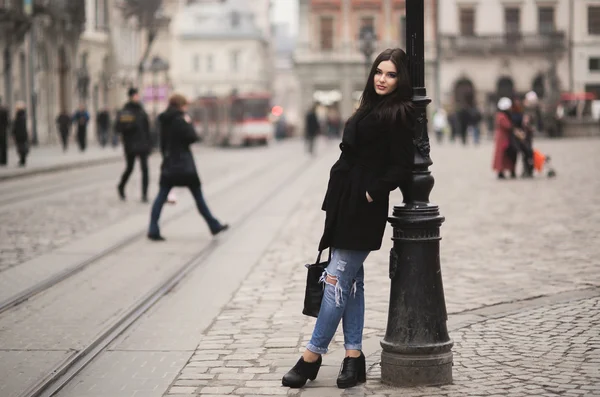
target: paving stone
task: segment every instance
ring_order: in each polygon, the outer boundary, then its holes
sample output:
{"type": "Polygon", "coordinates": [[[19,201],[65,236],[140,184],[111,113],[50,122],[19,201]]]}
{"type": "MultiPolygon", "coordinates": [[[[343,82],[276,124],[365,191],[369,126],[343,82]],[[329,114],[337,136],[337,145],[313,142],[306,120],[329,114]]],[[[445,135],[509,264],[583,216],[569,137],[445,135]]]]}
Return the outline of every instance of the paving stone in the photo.
{"type": "MultiPolygon", "coordinates": [[[[286,226],[244,281],[211,328],[200,339],[200,346],[222,343],[235,354],[250,354],[236,371],[256,375],[234,391],[235,395],[260,395],[276,390],[272,395],[313,396],[323,397],[345,395],[427,397],[522,396],[558,393],[575,395],[600,383],[598,336],[600,306],[596,297],[538,304],[533,298],[544,295],[551,297],[600,285],[597,263],[600,247],[596,241],[600,231],[600,202],[596,200],[581,201],[581,197],[594,197],[600,189],[600,169],[595,162],[598,140],[540,141],[535,146],[561,160],[559,177],[551,180],[539,175],[533,180],[497,181],[489,168],[493,147],[487,143],[473,149],[447,145],[433,147],[435,187],[432,197],[447,220],[442,227],[441,257],[445,295],[449,317],[476,309],[490,308],[451,331],[454,342],[454,384],[442,387],[392,388],[379,382],[382,370],[378,364],[370,368],[366,385],[342,392],[334,386],[339,364],[326,355],[317,381],[300,390],[260,386],[263,381],[276,386],[283,375],[297,360],[310,336],[315,320],[301,315],[306,273],[301,265],[312,261],[323,224],[323,215],[319,210],[328,173],[308,192],[287,221],[286,226]],[[521,306],[507,313],[502,303],[523,302],[521,306]],[[284,285],[273,285],[274,278],[287,280],[284,285]],[[466,195],[474,199],[466,202],[466,195]]],[[[365,264],[366,303],[365,336],[378,342],[385,332],[389,294],[388,260],[391,234],[388,226],[382,249],[370,254],[365,264]]],[[[330,348],[333,352],[342,348],[343,336],[339,330],[330,348]]],[[[370,363],[379,364],[380,350],[366,352],[370,363]]],[[[390,202],[401,203],[401,195],[395,191],[390,202]]],[[[226,366],[231,363],[225,356],[219,356],[226,366]]]]}

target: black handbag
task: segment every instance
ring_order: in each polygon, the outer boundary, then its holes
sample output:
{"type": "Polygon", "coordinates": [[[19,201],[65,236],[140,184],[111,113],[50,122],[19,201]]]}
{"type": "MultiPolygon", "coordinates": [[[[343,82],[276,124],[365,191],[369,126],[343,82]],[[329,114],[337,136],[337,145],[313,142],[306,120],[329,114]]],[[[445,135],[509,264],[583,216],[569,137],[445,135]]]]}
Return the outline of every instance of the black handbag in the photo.
{"type": "Polygon", "coordinates": [[[305,315],[313,317],[318,317],[324,292],[324,283],[320,281],[326,268],[331,260],[331,250],[330,248],[328,260],[325,262],[320,262],[322,251],[319,252],[315,264],[307,264],[304,266],[308,269],[304,302],[304,307],[302,313],[305,315]]]}

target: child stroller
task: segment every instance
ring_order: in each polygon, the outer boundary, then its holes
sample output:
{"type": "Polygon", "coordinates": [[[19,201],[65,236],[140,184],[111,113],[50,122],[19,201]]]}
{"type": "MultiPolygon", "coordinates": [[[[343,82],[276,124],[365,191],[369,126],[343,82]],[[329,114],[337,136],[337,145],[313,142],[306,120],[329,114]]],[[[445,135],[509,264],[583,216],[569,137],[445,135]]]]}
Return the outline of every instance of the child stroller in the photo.
{"type": "Polygon", "coordinates": [[[551,160],[550,156],[543,154],[541,151],[533,149],[533,164],[535,170],[541,173],[546,169],[547,177],[552,178],[556,176],[556,173],[551,164],[551,160]]]}

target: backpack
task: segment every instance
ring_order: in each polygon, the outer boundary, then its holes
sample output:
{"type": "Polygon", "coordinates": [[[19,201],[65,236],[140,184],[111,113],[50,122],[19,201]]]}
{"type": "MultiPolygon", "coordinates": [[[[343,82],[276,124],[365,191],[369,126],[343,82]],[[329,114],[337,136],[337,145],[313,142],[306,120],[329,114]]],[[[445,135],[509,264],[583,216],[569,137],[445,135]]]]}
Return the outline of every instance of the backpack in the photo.
{"type": "Polygon", "coordinates": [[[124,108],[117,114],[116,127],[117,132],[127,134],[131,133],[136,131],[137,125],[137,115],[130,110],[124,108]]]}

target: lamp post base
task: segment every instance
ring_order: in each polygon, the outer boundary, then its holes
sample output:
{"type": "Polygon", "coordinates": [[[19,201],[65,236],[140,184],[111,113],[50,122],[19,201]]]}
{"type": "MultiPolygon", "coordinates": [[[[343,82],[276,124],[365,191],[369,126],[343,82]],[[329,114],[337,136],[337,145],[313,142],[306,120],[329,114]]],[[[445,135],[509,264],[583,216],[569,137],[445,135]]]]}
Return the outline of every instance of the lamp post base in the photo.
{"type": "Polygon", "coordinates": [[[394,386],[401,387],[428,386],[436,386],[450,384],[452,383],[452,376],[453,354],[450,352],[440,354],[424,355],[403,354],[383,351],[381,358],[381,379],[383,383],[394,386]]]}

